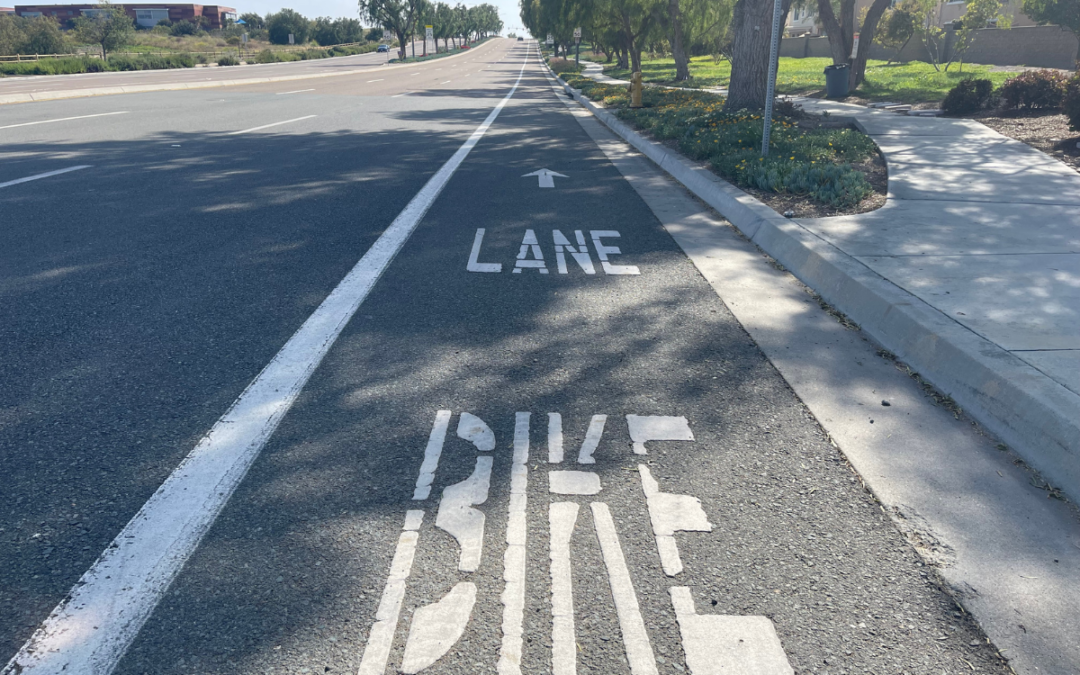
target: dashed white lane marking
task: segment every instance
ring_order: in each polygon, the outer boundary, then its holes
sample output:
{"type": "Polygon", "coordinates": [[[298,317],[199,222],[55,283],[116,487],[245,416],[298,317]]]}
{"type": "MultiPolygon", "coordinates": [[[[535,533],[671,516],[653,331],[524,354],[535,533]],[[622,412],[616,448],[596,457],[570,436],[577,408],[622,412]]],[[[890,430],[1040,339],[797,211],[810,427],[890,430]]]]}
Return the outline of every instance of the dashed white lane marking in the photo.
{"type": "MultiPolygon", "coordinates": [[[[204,536],[322,359],[458,168],[505,107],[518,88],[529,59],[525,57],[515,84],[453,156],[435,173],[346,276],[151,497],[8,664],[4,670],[29,675],[66,672],[84,675],[106,675],[112,671],[178,572],[204,536]]],[[[522,577],[525,549],[521,548],[522,577]]]]}
{"type": "Polygon", "coordinates": [[[371,629],[362,659],[358,671],[358,675],[380,675],[384,673],[396,630],[405,593],[406,581],[410,573],[418,539],[418,532],[423,516],[423,510],[409,510],[391,565],[390,573],[376,613],[376,620],[371,629]]]}
{"type": "Polygon", "coordinates": [[[694,436],[685,417],[626,415],[634,453],[642,455],[647,454],[646,442],[656,440],[685,441],[694,441],[694,436]]]}
{"type": "Polygon", "coordinates": [[[673,532],[682,531],[712,532],[712,528],[698,498],[686,495],[666,493],[660,491],[658,482],[654,479],[646,465],[640,463],[638,467],[649,512],[652,527],[663,569],[667,576],[675,576],[683,571],[683,567],[673,532]]]}
{"type": "Polygon", "coordinates": [[[794,675],[772,621],[764,616],[697,615],[689,587],[671,587],[669,591],[679,627],[683,649],[691,675],[727,675],[735,672],[741,675],[794,675]]]}
{"type": "Polygon", "coordinates": [[[451,82],[451,80],[448,80],[441,83],[442,84],[446,84],[451,82]]]}
{"type": "Polygon", "coordinates": [[[482,552],[484,526],[486,519],[484,513],[472,507],[484,503],[488,498],[493,458],[489,455],[477,457],[474,472],[465,480],[445,488],[442,497],[436,519],[436,526],[452,535],[458,542],[461,549],[458,568],[462,571],[473,572],[478,568],[482,552]]]}
{"type": "Polygon", "coordinates": [[[92,165],[79,165],[30,176],[5,182],[0,184],[0,188],[3,188],[32,181],[54,176],[82,169],[88,168],[92,165]]]}
{"type": "Polygon", "coordinates": [[[658,675],[657,666],[629,573],[610,511],[605,503],[593,502],[591,506],[595,526],[607,572],[626,653],[632,675],[658,675]]]}
{"type": "Polygon", "coordinates": [[[549,507],[551,577],[552,585],[552,675],[576,675],[576,647],[570,552],[570,542],[579,510],[578,504],[571,502],[551,503],[549,507]]]}
{"type": "Polygon", "coordinates": [[[309,119],[316,117],[318,115],[310,115],[301,117],[274,123],[259,126],[247,129],[231,132],[226,135],[238,135],[261,130],[282,125],[309,119]]]}
{"type": "Polygon", "coordinates": [[[438,602],[420,608],[414,613],[404,653],[401,672],[412,675],[432,665],[448,651],[461,637],[467,625],[476,602],[477,586],[471,582],[459,582],[438,602]]]}
{"type": "Polygon", "coordinates": [[[285,92],[277,92],[276,95],[285,95],[315,91],[314,87],[309,89],[297,90],[285,92]]]}
{"type": "Polygon", "coordinates": [[[475,445],[478,450],[485,452],[495,450],[495,437],[489,426],[481,419],[467,412],[461,412],[457,432],[458,437],[475,445]]]}
{"type": "Polygon", "coordinates": [[[420,468],[412,500],[426,500],[430,494],[431,487],[445,441],[448,426],[452,413],[447,410],[441,410],[436,412],[436,418],[432,428],[426,448],[423,462],[420,468]]]}
{"type": "Polygon", "coordinates": [[[391,96],[392,98],[401,97],[411,92],[405,92],[403,93],[391,96]]]}
{"type": "Polygon", "coordinates": [[[552,471],[548,473],[549,483],[549,492],[554,494],[569,495],[595,495],[601,491],[601,483],[599,475],[593,472],[577,471],[552,471]]]}
{"type": "Polygon", "coordinates": [[[385,78],[382,78],[378,79],[367,81],[367,83],[372,83],[377,82],[384,81],[385,78]]]}
{"type": "Polygon", "coordinates": [[[103,113],[44,120],[0,126],[0,130],[28,126],[52,123],[74,120],[84,119],[97,117],[124,114],[128,114],[130,111],[117,111],[113,112],[103,113]]]}
{"type": "Polygon", "coordinates": [[[548,413],[548,463],[562,463],[564,455],[561,413],[548,413]]]}
{"type": "Polygon", "coordinates": [[[502,640],[497,670],[500,675],[521,675],[521,670],[525,595],[526,557],[526,515],[530,412],[518,412],[515,417],[514,450],[511,472],[511,487],[507,533],[507,548],[504,554],[504,588],[501,598],[504,607],[502,625],[502,640]]]}

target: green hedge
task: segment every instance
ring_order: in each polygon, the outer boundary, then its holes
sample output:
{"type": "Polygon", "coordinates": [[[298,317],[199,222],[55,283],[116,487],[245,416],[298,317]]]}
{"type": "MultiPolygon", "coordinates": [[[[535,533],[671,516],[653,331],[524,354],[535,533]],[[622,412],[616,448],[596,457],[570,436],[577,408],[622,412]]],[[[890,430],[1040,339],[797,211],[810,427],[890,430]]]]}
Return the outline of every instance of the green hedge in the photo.
{"type": "Polygon", "coordinates": [[[44,59],[32,62],[10,62],[0,63],[0,75],[53,75],[111,71],[126,71],[183,68],[195,67],[195,58],[188,53],[164,56],[113,56],[105,60],[86,58],[44,59]]]}
{"type": "Polygon", "coordinates": [[[869,159],[877,150],[870,137],[851,129],[802,129],[795,119],[779,115],[773,120],[769,157],[762,158],[760,152],[764,123],[760,113],[745,111],[730,113],[723,110],[724,98],[704,92],[646,87],[643,91],[643,108],[630,110],[628,87],[599,84],[588,78],[572,76],[566,80],[570,86],[613,109],[618,117],[662,140],[676,140],[681,152],[692,159],[709,162],[716,172],[733,183],[769,192],[805,195],[817,202],[839,208],[853,207],[874,192],[864,174],[851,167],[850,163],[869,159]]]}

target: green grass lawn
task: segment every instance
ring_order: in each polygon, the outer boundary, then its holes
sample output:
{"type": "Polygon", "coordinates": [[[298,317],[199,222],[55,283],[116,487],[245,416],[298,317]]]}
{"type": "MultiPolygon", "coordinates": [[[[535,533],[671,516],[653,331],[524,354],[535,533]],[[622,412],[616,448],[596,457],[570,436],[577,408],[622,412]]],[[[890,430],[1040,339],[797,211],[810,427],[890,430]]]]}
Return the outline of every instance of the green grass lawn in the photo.
{"type": "MultiPolygon", "coordinates": [[[[959,80],[974,75],[992,80],[997,87],[1015,73],[991,72],[989,66],[964,64],[962,74],[955,63],[948,72],[934,70],[932,65],[921,62],[887,64],[883,61],[872,60],[868,62],[866,81],[853,94],[872,100],[885,100],[907,103],[940,101],[959,80]]],[[[788,58],[780,58],[777,80],[777,92],[784,94],[799,94],[820,91],[825,85],[824,68],[832,63],[830,58],[788,58]]],[[[714,87],[727,86],[730,75],[730,63],[725,60],[716,64],[711,57],[693,57],[690,68],[692,81],[682,86],[699,87],[714,87]]],[[[647,82],[674,84],[675,70],[672,58],[643,60],[642,67],[643,79],[647,82]]],[[[605,74],[622,79],[629,79],[629,70],[607,69],[605,74]]]]}

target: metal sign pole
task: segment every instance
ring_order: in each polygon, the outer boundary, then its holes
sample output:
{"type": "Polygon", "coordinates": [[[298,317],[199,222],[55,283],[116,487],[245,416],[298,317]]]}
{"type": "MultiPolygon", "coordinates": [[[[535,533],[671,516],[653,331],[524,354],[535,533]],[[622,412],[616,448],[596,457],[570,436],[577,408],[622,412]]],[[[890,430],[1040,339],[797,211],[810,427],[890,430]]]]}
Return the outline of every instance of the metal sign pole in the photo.
{"type": "Polygon", "coordinates": [[[766,95],[762,147],[762,157],[768,157],[771,132],[771,125],[775,92],[775,83],[777,74],[780,24],[782,11],[781,0],[775,0],[771,39],[769,70],[766,95]]]}

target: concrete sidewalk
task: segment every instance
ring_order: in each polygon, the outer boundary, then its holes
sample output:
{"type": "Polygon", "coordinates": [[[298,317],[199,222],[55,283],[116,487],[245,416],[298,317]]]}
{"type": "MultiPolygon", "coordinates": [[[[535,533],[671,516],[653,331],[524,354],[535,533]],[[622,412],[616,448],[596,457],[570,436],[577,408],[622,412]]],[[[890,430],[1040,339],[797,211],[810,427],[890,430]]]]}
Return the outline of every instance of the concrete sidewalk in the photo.
{"type": "MultiPolygon", "coordinates": [[[[626,128],[617,132],[657,162],[836,307],[858,322],[867,333],[919,372],[1014,449],[1053,484],[1080,500],[1080,174],[1042,153],[971,120],[913,117],[818,99],[796,99],[809,112],[846,116],[876,141],[888,164],[889,184],[887,204],[876,212],[831,218],[787,220],[748,195],[682,157],[626,128]]],[[[586,68],[585,76],[613,84],[623,83],[604,76],[596,66],[586,68]]]]}

